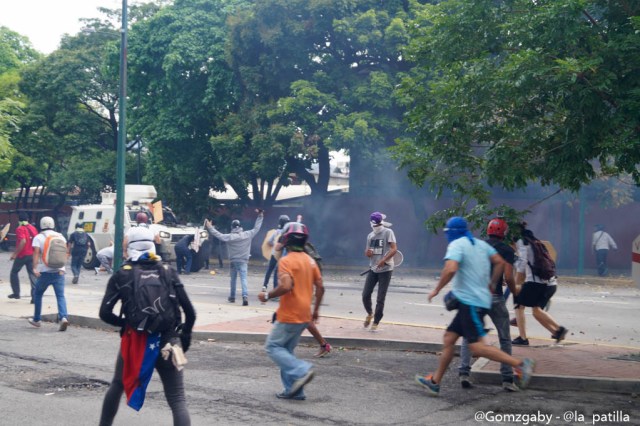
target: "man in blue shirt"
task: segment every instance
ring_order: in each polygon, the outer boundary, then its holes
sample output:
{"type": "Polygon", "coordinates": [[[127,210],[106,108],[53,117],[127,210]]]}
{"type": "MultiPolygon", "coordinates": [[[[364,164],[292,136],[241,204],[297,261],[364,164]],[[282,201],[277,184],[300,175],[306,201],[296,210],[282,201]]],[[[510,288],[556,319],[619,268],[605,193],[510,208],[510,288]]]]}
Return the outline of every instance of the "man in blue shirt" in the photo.
{"type": "Polygon", "coordinates": [[[457,340],[462,336],[467,339],[471,351],[474,355],[510,365],[515,369],[519,387],[523,389],[529,384],[535,362],[528,358],[521,360],[505,353],[495,347],[486,344],[483,339],[486,334],[483,320],[491,306],[492,299],[490,288],[494,288],[502,276],[504,268],[504,261],[492,246],[481,240],[474,238],[468,229],[467,222],[461,217],[452,217],[447,223],[445,231],[449,243],[445,257],[445,263],[437,286],[428,296],[429,303],[451,281],[453,280],[452,293],[459,302],[456,315],[446,331],[443,339],[444,345],[437,370],[432,374],[426,375],[416,374],[415,381],[429,391],[431,395],[438,396],[440,389],[440,383],[453,357],[457,340]]]}

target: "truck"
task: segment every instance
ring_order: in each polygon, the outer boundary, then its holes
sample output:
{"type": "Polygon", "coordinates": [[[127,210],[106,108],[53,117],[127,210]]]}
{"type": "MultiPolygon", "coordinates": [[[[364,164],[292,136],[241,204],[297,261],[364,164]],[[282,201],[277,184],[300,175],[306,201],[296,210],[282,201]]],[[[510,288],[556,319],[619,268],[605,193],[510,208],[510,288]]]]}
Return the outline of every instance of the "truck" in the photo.
{"type": "MultiPolygon", "coordinates": [[[[125,185],[125,210],[123,218],[124,234],[132,226],[136,226],[135,216],[140,212],[146,213],[149,218],[149,228],[160,237],[160,243],[156,245],[156,251],[162,258],[164,262],[175,262],[175,244],[183,237],[187,235],[194,235],[199,243],[199,250],[194,255],[191,272],[196,272],[200,270],[210,252],[208,233],[205,229],[192,226],[179,224],[171,209],[167,207],[163,207],[161,201],[153,202],[158,197],[154,185],[125,185]]],[[[95,204],[72,206],[72,211],[69,222],[67,236],[74,232],[76,224],[82,223],[85,231],[89,237],[89,247],[83,263],[83,268],[92,269],[100,264],[95,253],[115,241],[115,227],[116,193],[102,192],[101,197],[101,204],[95,204]]]]}

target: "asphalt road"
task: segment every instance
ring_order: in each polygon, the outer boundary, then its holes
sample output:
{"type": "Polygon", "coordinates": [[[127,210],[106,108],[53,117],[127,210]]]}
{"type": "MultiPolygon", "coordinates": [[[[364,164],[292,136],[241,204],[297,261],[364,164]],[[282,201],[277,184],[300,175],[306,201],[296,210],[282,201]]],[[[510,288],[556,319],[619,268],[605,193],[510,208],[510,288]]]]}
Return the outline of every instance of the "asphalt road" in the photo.
{"type": "MultiPolygon", "coordinates": [[[[193,425],[282,425],[442,425],[523,424],[577,425],[592,424],[592,415],[629,416],[629,422],[610,422],[602,424],[640,424],[640,410],[637,397],[583,392],[556,392],[526,391],[514,394],[504,392],[497,386],[478,386],[462,391],[453,372],[445,377],[440,397],[432,398],[413,382],[413,374],[435,369],[437,355],[414,352],[347,349],[337,349],[327,359],[312,359],[317,347],[298,347],[297,355],[314,361],[317,376],[306,388],[307,402],[276,400],[275,393],[281,390],[278,371],[259,344],[234,344],[214,342],[196,342],[187,354],[189,362],[185,371],[187,395],[193,425]],[[497,422],[505,416],[522,416],[512,421],[497,422]],[[476,420],[477,416],[488,416],[486,421],[476,420]],[[579,419],[565,422],[566,416],[579,419]],[[541,415],[552,417],[540,421],[541,415]]],[[[66,333],[59,333],[53,324],[45,324],[40,330],[29,327],[25,320],[0,316],[2,330],[0,355],[0,425],[51,425],[80,426],[97,424],[104,394],[111,378],[119,341],[117,333],[70,326],[66,333]]],[[[171,425],[171,415],[163,395],[158,377],[154,374],[141,412],[135,412],[122,402],[116,420],[117,425],[171,425]]]]}

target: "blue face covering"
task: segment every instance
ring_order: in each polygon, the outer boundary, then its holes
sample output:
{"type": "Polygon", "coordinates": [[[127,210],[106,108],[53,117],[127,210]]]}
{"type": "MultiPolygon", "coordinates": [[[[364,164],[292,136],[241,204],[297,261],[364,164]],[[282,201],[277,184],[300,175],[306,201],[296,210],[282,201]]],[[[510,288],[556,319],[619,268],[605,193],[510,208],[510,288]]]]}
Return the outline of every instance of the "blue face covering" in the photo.
{"type": "Polygon", "coordinates": [[[465,237],[465,236],[469,239],[472,244],[476,244],[475,243],[473,236],[469,230],[465,229],[450,229],[446,231],[445,232],[448,242],[450,243],[458,239],[458,238],[465,237]]]}

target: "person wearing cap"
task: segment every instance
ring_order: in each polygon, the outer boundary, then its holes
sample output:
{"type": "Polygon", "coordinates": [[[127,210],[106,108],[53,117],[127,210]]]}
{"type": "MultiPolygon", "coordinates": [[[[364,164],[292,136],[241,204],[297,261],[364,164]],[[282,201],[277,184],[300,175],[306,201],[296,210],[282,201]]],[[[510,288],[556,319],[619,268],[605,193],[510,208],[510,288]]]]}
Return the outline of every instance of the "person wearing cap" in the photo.
{"type": "Polygon", "coordinates": [[[604,225],[598,223],[595,227],[595,231],[592,237],[592,247],[596,257],[597,268],[599,276],[607,276],[609,273],[607,265],[607,260],[609,249],[617,250],[617,245],[611,236],[604,229],[604,225]]]}
{"type": "Polygon", "coordinates": [[[160,244],[160,238],[148,227],[148,215],[142,211],[136,214],[136,225],[129,228],[123,240],[123,256],[125,260],[137,261],[140,255],[146,252],[155,255],[156,253],[155,244],[160,244]]]}
{"type": "Polygon", "coordinates": [[[38,233],[35,227],[28,222],[29,218],[27,212],[19,212],[19,225],[16,229],[16,244],[15,249],[10,258],[13,262],[10,274],[10,284],[13,292],[7,297],[11,299],[20,299],[20,288],[19,273],[23,266],[26,267],[31,286],[31,303],[33,303],[33,297],[36,280],[33,269],[33,251],[32,240],[38,233]]]}
{"type": "MultiPolygon", "coordinates": [[[[487,228],[487,237],[486,242],[495,249],[504,260],[504,271],[496,286],[492,291],[491,307],[488,314],[496,329],[501,350],[511,356],[512,350],[509,319],[509,314],[503,292],[503,286],[506,285],[515,296],[517,293],[514,279],[513,266],[515,259],[515,252],[513,248],[506,244],[504,240],[509,228],[507,222],[500,218],[494,218],[489,221],[487,228]]],[[[462,388],[472,387],[469,375],[471,370],[471,354],[468,341],[463,337],[460,353],[459,377],[462,388]]],[[[513,377],[513,369],[509,364],[501,363],[500,369],[503,389],[509,392],[515,392],[520,389],[515,385],[513,377]]]]}
{"type": "Polygon", "coordinates": [[[86,232],[85,232],[83,223],[77,223],[75,226],[75,230],[69,237],[67,244],[68,244],[68,248],[71,254],[71,268],[73,275],[72,283],[77,284],[78,283],[83,261],[85,259],[89,245],[89,238],[86,232]]]}
{"type": "Polygon", "coordinates": [[[34,249],[33,256],[33,264],[34,274],[37,279],[35,284],[34,297],[34,316],[27,321],[33,326],[37,328],[41,327],[41,319],[42,301],[43,295],[49,286],[53,286],[56,297],[58,310],[59,331],[65,332],[69,324],[66,301],[64,293],[65,281],[65,267],[55,268],[50,267],[45,264],[42,259],[46,241],[48,236],[53,235],[57,235],[66,242],[63,236],[55,231],[55,223],[53,218],[46,216],[41,218],[40,223],[41,232],[33,239],[32,244],[34,249]]]}
{"type": "Polygon", "coordinates": [[[522,389],[526,388],[531,378],[535,363],[532,359],[526,358],[522,361],[485,342],[484,337],[487,333],[484,327],[483,319],[491,307],[492,297],[490,289],[495,288],[504,273],[504,261],[495,249],[485,242],[474,237],[468,229],[466,220],[461,217],[453,217],[448,220],[445,231],[449,244],[444,258],[445,262],[436,288],[429,293],[428,299],[430,303],[449,282],[453,281],[452,291],[444,299],[456,298],[458,302],[457,311],[455,316],[445,332],[443,340],[443,347],[438,367],[434,373],[426,375],[418,374],[414,377],[415,382],[429,391],[430,395],[435,396],[439,395],[441,381],[455,354],[455,344],[461,335],[467,340],[470,350],[475,356],[487,358],[496,362],[508,364],[516,370],[518,386],[522,389]]]}
{"type": "Polygon", "coordinates": [[[211,221],[207,219],[204,224],[209,233],[221,241],[225,242],[227,246],[230,263],[230,295],[228,299],[229,303],[235,303],[237,276],[239,274],[242,288],[243,306],[248,306],[248,292],[247,281],[248,261],[250,257],[251,241],[259,231],[262,225],[264,215],[262,210],[255,210],[258,214],[253,229],[244,231],[239,220],[233,220],[231,224],[231,232],[226,234],[221,233],[213,226],[211,221]]]}
{"type": "Polygon", "coordinates": [[[371,326],[371,331],[376,331],[380,321],[384,314],[384,308],[387,291],[390,283],[394,266],[393,257],[396,253],[398,249],[394,232],[390,229],[391,223],[385,222],[386,215],[376,211],[370,215],[370,223],[372,230],[367,237],[365,251],[365,256],[369,258],[369,264],[370,268],[367,273],[362,294],[362,302],[367,315],[364,322],[364,328],[371,326]],[[375,314],[372,308],[372,293],[377,284],[378,287],[376,301],[375,314]]]}

